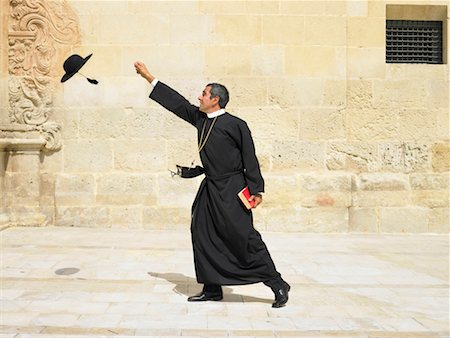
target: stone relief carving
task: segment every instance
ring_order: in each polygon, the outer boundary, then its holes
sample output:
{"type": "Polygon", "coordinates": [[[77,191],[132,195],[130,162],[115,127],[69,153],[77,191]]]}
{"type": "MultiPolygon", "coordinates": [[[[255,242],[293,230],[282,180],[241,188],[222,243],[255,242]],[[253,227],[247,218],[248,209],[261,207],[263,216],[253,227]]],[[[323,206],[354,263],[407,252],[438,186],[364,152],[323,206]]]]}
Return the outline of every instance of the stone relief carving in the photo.
{"type": "Polygon", "coordinates": [[[47,140],[45,148],[49,150],[60,150],[60,132],[61,128],[57,123],[49,121],[52,114],[53,90],[57,80],[53,75],[57,58],[57,44],[64,44],[69,45],[78,43],[80,35],[76,15],[65,1],[27,0],[10,0],[10,21],[8,38],[9,46],[8,56],[9,66],[9,87],[10,123],[32,126],[34,130],[41,132],[43,138],[47,140]]]}

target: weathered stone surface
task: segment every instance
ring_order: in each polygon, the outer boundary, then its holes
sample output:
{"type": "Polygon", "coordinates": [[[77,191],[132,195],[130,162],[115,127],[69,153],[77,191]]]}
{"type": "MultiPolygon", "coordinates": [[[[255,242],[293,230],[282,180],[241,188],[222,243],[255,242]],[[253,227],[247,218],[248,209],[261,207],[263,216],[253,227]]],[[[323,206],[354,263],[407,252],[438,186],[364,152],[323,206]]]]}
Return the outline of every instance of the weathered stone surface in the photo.
{"type": "Polygon", "coordinates": [[[430,209],[429,214],[429,220],[428,229],[430,232],[441,233],[448,233],[450,230],[450,212],[449,214],[450,209],[447,207],[443,208],[434,208],[430,209]]]}
{"type": "Polygon", "coordinates": [[[70,172],[107,172],[113,168],[112,147],[111,142],[106,140],[67,140],[63,149],[64,155],[64,170],[70,172]]]}
{"type": "Polygon", "coordinates": [[[273,170],[297,169],[302,170],[309,170],[314,169],[319,170],[323,170],[325,166],[325,143],[321,142],[297,141],[289,142],[281,141],[274,145],[273,152],[273,170]]]}
{"type": "Polygon", "coordinates": [[[355,190],[386,191],[396,191],[409,190],[409,181],[407,176],[403,174],[389,173],[363,173],[359,175],[354,175],[352,183],[354,191],[355,190]]]}
{"type": "Polygon", "coordinates": [[[364,109],[369,108],[372,106],[373,95],[372,82],[367,80],[357,79],[359,80],[347,80],[347,107],[350,108],[364,109]]]}
{"type": "Polygon", "coordinates": [[[157,181],[156,176],[152,174],[124,173],[113,173],[102,175],[96,178],[97,189],[96,200],[96,204],[107,205],[111,204],[114,205],[155,205],[157,201],[157,181]]]}
{"type": "Polygon", "coordinates": [[[332,143],[329,143],[327,147],[327,152],[326,165],[329,170],[344,170],[360,172],[374,172],[380,170],[379,151],[377,145],[378,144],[365,142],[336,142],[332,143]]]}
{"type": "Polygon", "coordinates": [[[389,109],[378,109],[362,110],[358,108],[346,110],[348,133],[349,140],[362,141],[374,141],[390,139],[396,139],[398,132],[398,126],[397,122],[398,118],[398,114],[395,110],[389,109]]]}
{"type": "Polygon", "coordinates": [[[96,193],[95,178],[93,174],[60,174],[56,176],[55,183],[55,201],[57,205],[64,206],[82,205],[87,206],[94,204],[96,197],[96,193]]]}
{"type": "Polygon", "coordinates": [[[56,214],[55,225],[60,226],[69,226],[92,227],[109,227],[110,223],[110,213],[109,208],[105,207],[79,206],[58,206],[56,209],[56,214]]]}
{"type": "Polygon", "coordinates": [[[397,233],[403,233],[407,232],[416,233],[428,232],[428,224],[429,210],[428,208],[414,207],[394,208],[396,207],[387,207],[381,209],[380,216],[380,232],[397,233]]]}
{"type": "MultiPolygon", "coordinates": [[[[211,39],[211,42],[220,42],[228,44],[238,44],[236,45],[244,44],[257,45],[261,43],[262,37],[262,21],[261,16],[257,15],[254,16],[250,15],[243,16],[229,15],[218,15],[214,17],[215,24],[214,26],[215,40],[211,39]]],[[[191,27],[186,27],[185,31],[190,35],[195,35],[195,31],[191,32],[191,27]]],[[[184,16],[182,21],[185,21],[184,16]]],[[[206,31],[212,30],[210,29],[206,31]]]]}
{"type": "Polygon", "coordinates": [[[167,170],[167,162],[166,157],[167,151],[166,146],[166,142],[160,139],[155,140],[149,139],[144,140],[129,140],[125,141],[121,140],[115,141],[113,145],[114,161],[114,169],[122,171],[145,172],[155,172],[167,170]]]}
{"type": "Polygon", "coordinates": [[[111,227],[116,228],[129,228],[131,229],[142,228],[143,224],[143,207],[139,205],[140,206],[115,206],[110,208],[110,221],[111,227]]]}
{"type": "Polygon", "coordinates": [[[360,232],[375,233],[379,232],[378,224],[379,220],[378,212],[377,208],[370,208],[350,207],[349,210],[349,231],[354,232],[360,232]]]}
{"type": "Polygon", "coordinates": [[[352,206],[359,207],[387,207],[394,206],[392,207],[408,206],[412,205],[412,195],[410,191],[406,190],[402,191],[403,190],[385,191],[382,190],[378,191],[357,191],[352,193],[352,206]]]}
{"type": "Polygon", "coordinates": [[[157,205],[164,207],[183,207],[191,206],[200,183],[203,178],[202,176],[192,179],[184,179],[178,176],[172,178],[169,172],[158,175],[158,188],[159,186],[157,205]]]}
{"type": "Polygon", "coordinates": [[[426,206],[432,208],[449,207],[449,189],[444,190],[414,190],[412,193],[412,200],[415,205],[422,206],[426,206]]]}
{"type": "Polygon", "coordinates": [[[341,109],[327,108],[318,108],[314,109],[301,109],[299,114],[300,116],[300,121],[299,125],[300,129],[300,140],[328,140],[345,139],[346,135],[345,128],[345,111],[341,109]]]}
{"type": "Polygon", "coordinates": [[[304,18],[300,16],[293,16],[285,15],[281,16],[275,15],[267,15],[263,17],[262,26],[262,40],[264,44],[303,44],[305,37],[304,22],[304,18]]]}
{"type": "Polygon", "coordinates": [[[265,183],[265,193],[263,196],[263,204],[264,208],[278,208],[284,206],[288,203],[293,205],[299,202],[301,198],[301,193],[298,175],[264,175],[265,183]]]}
{"type": "Polygon", "coordinates": [[[437,143],[433,144],[432,149],[432,166],[433,170],[437,172],[441,172],[450,171],[450,145],[447,141],[446,143],[437,143]]]}
{"type": "Polygon", "coordinates": [[[164,207],[160,206],[156,207],[145,207],[143,210],[142,222],[142,226],[146,229],[184,229],[188,230],[190,227],[191,218],[191,214],[190,205],[187,205],[183,207],[164,207]]]}
{"type": "Polygon", "coordinates": [[[411,173],[409,177],[411,189],[416,190],[449,190],[449,182],[450,178],[448,173],[443,173],[439,174],[433,173],[411,173]]]}

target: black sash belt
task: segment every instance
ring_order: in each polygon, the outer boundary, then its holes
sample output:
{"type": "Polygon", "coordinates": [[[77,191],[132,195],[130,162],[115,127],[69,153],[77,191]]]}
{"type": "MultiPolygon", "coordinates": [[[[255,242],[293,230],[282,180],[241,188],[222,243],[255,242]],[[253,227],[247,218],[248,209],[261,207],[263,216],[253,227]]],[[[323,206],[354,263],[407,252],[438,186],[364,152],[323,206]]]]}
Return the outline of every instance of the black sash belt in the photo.
{"type": "Polygon", "coordinates": [[[203,167],[199,166],[193,167],[185,167],[177,165],[177,172],[172,174],[174,175],[178,175],[182,177],[183,178],[193,178],[198,176],[202,174],[206,174],[206,178],[210,180],[220,180],[228,178],[232,176],[237,175],[243,173],[243,171],[242,170],[238,170],[229,172],[219,175],[207,175],[203,167]]]}

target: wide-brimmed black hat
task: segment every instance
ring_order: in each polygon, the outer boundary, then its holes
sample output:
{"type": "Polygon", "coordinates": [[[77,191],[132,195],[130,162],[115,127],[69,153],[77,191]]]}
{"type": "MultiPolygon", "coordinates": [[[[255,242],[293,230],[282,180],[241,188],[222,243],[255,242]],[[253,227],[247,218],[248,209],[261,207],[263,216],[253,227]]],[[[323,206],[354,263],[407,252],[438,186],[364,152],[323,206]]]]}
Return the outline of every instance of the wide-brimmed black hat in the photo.
{"type": "MultiPolygon", "coordinates": [[[[93,54],[91,52],[91,54],[84,58],[83,59],[80,55],[74,54],[72,55],[66,59],[63,65],[63,67],[66,73],[65,73],[61,79],[61,82],[65,82],[78,72],[83,66],[90,58],[93,54]]],[[[97,81],[92,79],[88,79],[89,82],[96,84],[98,83],[97,81]]]]}

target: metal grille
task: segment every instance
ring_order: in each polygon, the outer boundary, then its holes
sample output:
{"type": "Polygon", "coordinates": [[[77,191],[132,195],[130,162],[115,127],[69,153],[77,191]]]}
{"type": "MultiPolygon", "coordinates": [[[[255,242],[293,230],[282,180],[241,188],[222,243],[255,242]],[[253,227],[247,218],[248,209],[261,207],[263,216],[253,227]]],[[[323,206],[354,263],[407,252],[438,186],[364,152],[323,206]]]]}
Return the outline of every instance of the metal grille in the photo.
{"type": "Polygon", "coordinates": [[[442,64],[442,21],[423,21],[401,20],[386,20],[386,63],[417,63],[442,64]]]}

